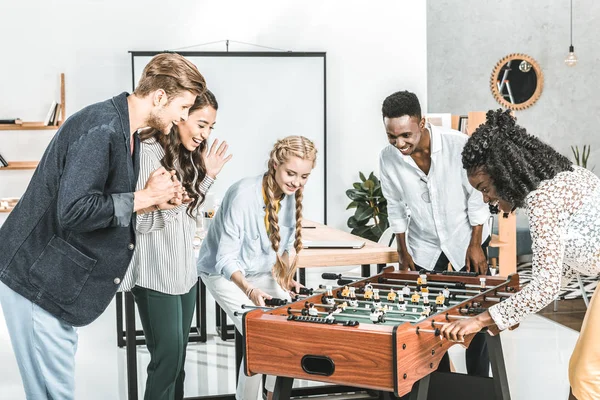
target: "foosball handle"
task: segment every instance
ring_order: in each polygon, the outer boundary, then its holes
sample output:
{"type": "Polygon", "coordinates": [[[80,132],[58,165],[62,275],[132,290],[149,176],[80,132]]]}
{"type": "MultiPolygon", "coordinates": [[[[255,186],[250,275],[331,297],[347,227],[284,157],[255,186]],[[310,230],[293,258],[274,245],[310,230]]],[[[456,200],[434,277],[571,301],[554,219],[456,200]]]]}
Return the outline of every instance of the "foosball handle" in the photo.
{"type": "Polygon", "coordinates": [[[329,273],[323,273],[322,275],[322,279],[329,280],[336,280],[341,278],[342,276],[341,274],[329,273]]]}
{"type": "Polygon", "coordinates": [[[293,291],[298,294],[303,295],[311,295],[313,294],[313,290],[312,288],[300,287],[299,290],[299,292],[296,292],[296,290],[294,287],[293,291]]]}
{"type": "Polygon", "coordinates": [[[272,298],[270,299],[265,299],[265,305],[268,306],[282,306],[286,304],[287,304],[287,300],[278,298],[272,298]]]}
{"type": "Polygon", "coordinates": [[[350,284],[354,282],[353,280],[342,279],[338,279],[337,281],[337,285],[340,286],[342,286],[350,284]]]}

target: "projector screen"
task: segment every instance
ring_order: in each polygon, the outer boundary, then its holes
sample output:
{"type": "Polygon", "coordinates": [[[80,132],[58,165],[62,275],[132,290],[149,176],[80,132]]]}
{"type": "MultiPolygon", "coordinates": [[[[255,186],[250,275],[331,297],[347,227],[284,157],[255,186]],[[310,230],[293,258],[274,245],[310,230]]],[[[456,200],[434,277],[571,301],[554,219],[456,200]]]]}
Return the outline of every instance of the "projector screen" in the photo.
{"type": "MultiPolygon", "coordinates": [[[[247,176],[258,175],[266,171],[269,154],[276,140],[289,135],[301,135],[313,140],[318,150],[317,163],[304,189],[304,218],[326,224],[327,217],[326,202],[326,128],[325,53],[257,52],[178,52],[195,64],[206,79],[207,86],[215,95],[219,104],[215,128],[211,134],[210,143],[216,138],[227,141],[232,158],[219,175],[207,198],[206,210],[221,199],[231,184],[247,176]]],[[[137,85],[143,69],[152,57],[161,52],[131,52],[133,89],[137,85]]]]}

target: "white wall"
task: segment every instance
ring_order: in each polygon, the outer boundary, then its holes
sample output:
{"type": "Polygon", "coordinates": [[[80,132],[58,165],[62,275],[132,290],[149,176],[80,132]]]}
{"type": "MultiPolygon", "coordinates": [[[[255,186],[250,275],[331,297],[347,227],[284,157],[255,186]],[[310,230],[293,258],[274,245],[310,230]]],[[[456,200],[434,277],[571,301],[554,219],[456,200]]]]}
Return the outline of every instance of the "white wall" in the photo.
{"type": "MultiPolygon", "coordinates": [[[[343,228],[350,213],[345,210],[348,201],[344,192],[356,178],[359,170],[366,172],[377,169],[378,152],[386,143],[380,116],[381,103],[386,96],[396,90],[407,89],[417,93],[423,105],[427,104],[426,59],[426,5],[420,1],[383,0],[372,2],[354,0],[336,1],[307,0],[303,1],[260,0],[254,1],[172,1],[59,0],[54,1],[22,0],[1,3],[0,45],[2,49],[0,68],[0,118],[19,117],[28,120],[42,120],[52,100],[58,97],[58,73],[65,72],[67,83],[67,114],[72,113],[88,104],[103,100],[131,87],[130,50],[153,50],[170,49],[227,39],[296,51],[327,51],[328,139],[328,219],[330,225],[343,228]]],[[[0,151],[8,160],[29,160],[39,158],[52,135],[50,131],[31,132],[0,132],[0,151]]],[[[0,196],[19,196],[25,188],[24,182],[32,175],[29,171],[0,171],[0,196]]],[[[192,50],[224,50],[223,44],[187,49],[192,50]]],[[[262,50],[257,48],[231,43],[230,50],[262,50]]],[[[252,106],[260,113],[260,104],[252,106]]]]}

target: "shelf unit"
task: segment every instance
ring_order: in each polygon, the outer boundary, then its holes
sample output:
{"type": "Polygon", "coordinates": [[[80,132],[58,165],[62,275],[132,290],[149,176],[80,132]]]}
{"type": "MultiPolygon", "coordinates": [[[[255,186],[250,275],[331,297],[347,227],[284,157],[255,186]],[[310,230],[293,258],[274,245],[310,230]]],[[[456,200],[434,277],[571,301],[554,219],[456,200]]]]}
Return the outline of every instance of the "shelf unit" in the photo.
{"type": "MultiPolygon", "coordinates": [[[[50,126],[44,125],[44,122],[24,122],[21,124],[0,124],[0,131],[24,131],[47,130],[57,130],[64,121],[66,114],[65,76],[62,72],[60,75],[60,109],[61,113],[58,125],[54,125],[50,126]]],[[[9,165],[5,167],[0,167],[0,171],[13,170],[33,170],[37,168],[38,162],[36,161],[7,161],[9,165]]]]}
{"type": "Polygon", "coordinates": [[[30,130],[57,130],[64,121],[66,114],[66,106],[65,83],[65,74],[61,72],[60,77],[60,106],[61,114],[60,119],[58,125],[48,126],[44,125],[44,122],[24,122],[21,124],[0,124],[0,131],[7,131],[30,130]]]}
{"type": "Polygon", "coordinates": [[[8,161],[9,166],[1,167],[0,166],[0,170],[29,170],[36,169],[39,163],[38,161],[8,161]]]}

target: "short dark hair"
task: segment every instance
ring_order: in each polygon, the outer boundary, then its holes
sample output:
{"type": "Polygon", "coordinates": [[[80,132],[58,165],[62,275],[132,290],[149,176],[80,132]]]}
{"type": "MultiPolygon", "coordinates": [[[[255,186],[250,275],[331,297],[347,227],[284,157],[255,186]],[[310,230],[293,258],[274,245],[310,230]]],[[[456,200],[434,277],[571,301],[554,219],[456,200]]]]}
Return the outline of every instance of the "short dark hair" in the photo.
{"type": "Polygon", "coordinates": [[[482,171],[488,174],[492,180],[498,194],[502,199],[509,202],[515,207],[525,207],[525,197],[538,187],[541,181],[551,179],[560,172],[573,170],[572,164],[570,160],[534,136],[526,132],[525,128],[516,124],[516,119],[511,115],[509,110],[489,110],[486,115],[486,122],[478,127],[466,143],[462,153],[462,162],[469,175],[482,171]]]}
{"type": "Polygon", "coordinates": [[[419,101],[417,97],[414,93],[407,91],[399,91],[388,96],[384,101],[382,107],[382,114],[384,118],[397,118],[406,115],[420,119],[421,119],[421,109],[419,101]]]}

